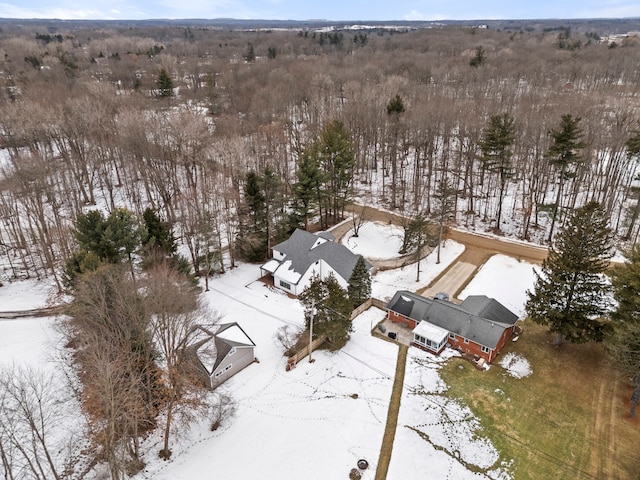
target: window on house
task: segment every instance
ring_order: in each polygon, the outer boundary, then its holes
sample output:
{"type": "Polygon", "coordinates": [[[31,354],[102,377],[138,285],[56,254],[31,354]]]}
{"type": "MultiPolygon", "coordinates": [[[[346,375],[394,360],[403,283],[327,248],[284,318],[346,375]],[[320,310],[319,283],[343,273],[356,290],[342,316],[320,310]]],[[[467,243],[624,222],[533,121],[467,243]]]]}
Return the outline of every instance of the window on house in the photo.
{"type": "Polygon", "coordinates": [[[455,334],[453,333],[449,333],[449,338],[454,339],[455,339],[455,334]]]}
{"type": "Polygon", "coordinates": [[[226,366],[224,370],[224,372],[225,372],[231,369],[232,368],[232,364],[230,364],[226,366]]]}
{"type": "Polygon", "coordinates": [[[465,344],[469,344],[469,340],[465,338],[464,341],[465,344]]]}
{"type": "Polygon", "coordinates": [[[235,352],[236,354],[236,348],[234,347],[232,347],[228,354],[230,356],[234,354],[235,352]]]}
{"type": "Polygon", "coordinates": [[[280,286],[288,290],[290,290],[292,285],[284,281],[280,280],[279,282],[280,286]]]}
{"type": "Polygon", "coordinates": [[[224,372],[220,371],[218,372],[213,376],[216,378],[220,376],[220,375],[224,372]]]}
{"type": "Polygon", "coordinates": [[[490,349],[488,347],[484,346],[482,346],[481,349],[481,351],[485,353],[489,353],[490,349]]]}

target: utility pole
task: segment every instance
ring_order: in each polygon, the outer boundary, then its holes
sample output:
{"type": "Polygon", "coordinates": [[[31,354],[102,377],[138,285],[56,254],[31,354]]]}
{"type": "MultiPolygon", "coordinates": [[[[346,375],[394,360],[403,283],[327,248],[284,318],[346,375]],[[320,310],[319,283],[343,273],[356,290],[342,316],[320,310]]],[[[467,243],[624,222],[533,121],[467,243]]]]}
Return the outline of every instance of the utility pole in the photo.
{"type": "Polygon", "coordinates": [[[313,331],[313,325],[314,317],[316,312],[315,307],[315,301],[314,303],[313,301],[312,306],[310,313],[309,344],[309,363],[313,363],[312,354],[313,331]]]}

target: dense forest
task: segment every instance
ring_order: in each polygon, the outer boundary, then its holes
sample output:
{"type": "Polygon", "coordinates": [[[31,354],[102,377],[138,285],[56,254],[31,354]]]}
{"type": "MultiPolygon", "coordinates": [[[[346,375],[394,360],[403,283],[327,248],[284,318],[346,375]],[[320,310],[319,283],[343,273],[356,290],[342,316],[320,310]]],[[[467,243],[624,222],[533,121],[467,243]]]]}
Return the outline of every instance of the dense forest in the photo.
{"type": "Polygon", "coordinates": [[[423,216],[466,228],[490,231],[540,243],[548,242],[572,209],[592,201],[601,202],[617,237],[634,244],[640,233],[638,185],[640,74],[640,44],[634,35],[604,40],[605,33],[572,27],[495,29],[452,26],[416,29],[233,30],[196,25],[192,27],[163,25],[90,28],[27,24],[3,24],[0,34],[0,263],[5,277],[53,276],[62,289],[61,265],[77,250],[72,229],[79,215],[98,208],[107,215],[124,206],[139,217],[149,208],[170,225],[196,274],[211,255],[228,247],[232,266],[236,255],[256,259],[268,254],[268,247],[296,226],[336,221],[350,201],[375,204],[410,217],[423,216]],[[340,155],[325,154],[352,148],[354,161],[340,164],[340,155]],[[259,222],[263,238],[256,241],[247,232],[259,222]]]}

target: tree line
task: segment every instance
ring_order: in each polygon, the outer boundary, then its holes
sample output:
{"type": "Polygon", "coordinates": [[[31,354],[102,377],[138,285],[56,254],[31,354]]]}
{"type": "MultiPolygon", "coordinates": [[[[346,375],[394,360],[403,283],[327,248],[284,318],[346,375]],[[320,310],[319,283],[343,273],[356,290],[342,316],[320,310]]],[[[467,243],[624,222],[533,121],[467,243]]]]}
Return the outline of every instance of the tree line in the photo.
{"type": "Polygon", "coordinates": [[[55,42],[44,43],[26,28],[0,31],[1,60],[7,85],[1,95],[0,144],[3,148],[0,199],[0,254],[9,276],[52,276],[62,285],[60,259],[69,259],[76,246],[70,229],[77,216],[96,206],[108,214],[124,206],[140,217],[148,207],[175,227],[176,241],[188,247],[191,268],[198,274],[209,251],[225,249],[251,258],[253,248],[262,253],[293,225],[307,226],[312,215],[319,215],[321,225],[341,217],[345,202],[356,200],[477,229],[492,229],[539,242],[548,241],[567,212],[592,200],[601,202],[617,235],[635,243],[640,226],[637,220],[637,117],[634,106],[638,85],[632,65],[639,48],[632,38],[616,49],[589,41],[570,52],[559,48],[555,32],[472,30],[444,28],[389,35],[378,31],[363,42],[344,39],[342,46],[292,33],[191,31],[189,35],[167,29],[104,32],[76,31],[55,42]],[[570,156],[553,150],[568,121],[578,134],[570,156]],[[447,215],[440,210],[442,186],[447,185],[447,215]],[[256,58],[249,62],[242,58],[250,42],[256,58]],[[347,138],[345,155],[327,156],[327,148],[336,153],[347,138]],[[268,210],[249,220],[246,208],[268,210]],[[257,242],[250,230],[266,231],[266,238],[257,242]],[[33,55],[40,59],[38,69],[24,59],[33,55]],[[470,65],[480,46],[483,62],[470,65]]]}

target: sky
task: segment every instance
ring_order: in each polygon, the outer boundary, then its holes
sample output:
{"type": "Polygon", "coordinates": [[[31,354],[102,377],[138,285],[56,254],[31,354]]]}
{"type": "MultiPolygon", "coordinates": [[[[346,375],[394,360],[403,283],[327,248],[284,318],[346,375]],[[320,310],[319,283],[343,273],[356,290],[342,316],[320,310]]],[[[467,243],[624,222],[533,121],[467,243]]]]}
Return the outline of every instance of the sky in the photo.
{"type": "Polygon", "coordinates": [[[336,20],[436,20],[587,18],[609,18],[640,17],[640,2],[636,0],[542,0],[534,1],[512,0],[393,0],[354,0],[350,1],[338,0],[91,0],[24,0],[4,2],[0,0],[0,18],[112,19],[116,20],[212,18],[299,20],[319,19],[336,20]]]}

